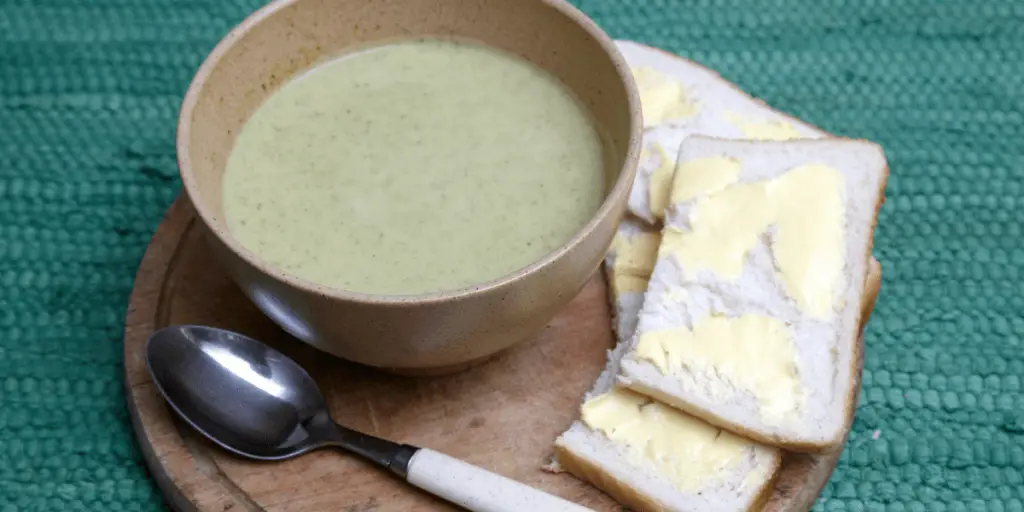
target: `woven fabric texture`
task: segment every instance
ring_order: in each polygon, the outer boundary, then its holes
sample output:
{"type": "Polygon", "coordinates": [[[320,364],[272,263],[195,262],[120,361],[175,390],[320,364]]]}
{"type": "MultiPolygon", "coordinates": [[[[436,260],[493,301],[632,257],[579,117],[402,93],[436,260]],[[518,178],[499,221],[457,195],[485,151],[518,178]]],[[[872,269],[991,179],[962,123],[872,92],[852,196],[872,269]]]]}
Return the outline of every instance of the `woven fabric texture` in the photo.
{"type": "MultiPolygon", "coordinates": [[[[815,508],[820,511],[967,511],[1024,512],[1024,237],[1024,151],[1017,137],[1024,134],[1024,4],[1016,0],[692,0],[578,0],[578,4],[614,37],[652,44],[704,63],[773,105],[838,134],[872,139],[884,145],[892,170],[874,252],[885,268],[882,292],[868,329],[863,390],[854,428],[838,468],[815,508]]],[[[157,510],[163,503],[135,448],[121,389],[121,343],[123,316],[134,273],[151,233],[178,191],[173,139],[178,104],[195,69],[220,36],[260,3],[253,0],[0,0],[0,510],[157,510]]]]}

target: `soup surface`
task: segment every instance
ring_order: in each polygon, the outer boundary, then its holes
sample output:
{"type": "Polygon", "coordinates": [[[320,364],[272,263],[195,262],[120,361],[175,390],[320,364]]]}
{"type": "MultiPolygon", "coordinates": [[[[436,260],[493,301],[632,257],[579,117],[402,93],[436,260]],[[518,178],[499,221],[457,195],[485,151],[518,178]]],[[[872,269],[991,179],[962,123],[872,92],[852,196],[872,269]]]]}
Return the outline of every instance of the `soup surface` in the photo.
{"type": "Polygon", "coordinates": [[[451,290],[495,279],[532,263],[564,243],[587,222],[603,200],[606,185],[600,138],[586,111],[558,80],[526,61],[481,45],[435,40],[417,40],[374,47],[319,65],[271,95],[244,125],[228,158],[223,190],[225,219],[233,236],[261,258],[293,275],[324,285],[362,293],[393,295],[419,294],[451,290]]]}

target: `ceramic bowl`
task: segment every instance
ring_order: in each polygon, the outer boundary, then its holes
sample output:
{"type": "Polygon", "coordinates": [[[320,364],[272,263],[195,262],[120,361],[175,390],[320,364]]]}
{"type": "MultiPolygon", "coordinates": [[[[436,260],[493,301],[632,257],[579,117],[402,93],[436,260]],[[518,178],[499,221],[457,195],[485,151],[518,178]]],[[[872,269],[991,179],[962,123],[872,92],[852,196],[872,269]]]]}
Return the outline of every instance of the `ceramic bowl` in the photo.
{"type": "Polygon", "coordinates": [[[184,191],[198,214],[211,250],[235,282],[260,309],[288,333],[324,351],[349,360],[402,373],[445,373],[471,365],[531,336],[555,316],[581,289],[601,262],[623,213],[636,169],[642,126],[639,102],[630,71],[612,41],[587,17],[562,0],[282,0],[264,6],[227,34],[198,69],[181,107],[177,138],[177,155],[184,191]],[[222,176],[236,133],[261,102],[285,82],[318,62],[366,45],[423,36],[470,39],[516,54],[552,73],[576,94],[605,135],[607,195],[599,210],[569,242],[532,264],[502,278],[463,289],[423,296],[378,296],[352,293],[300,279],[269,265],[234,239],[225,224],[221,205],[222,176]]]}

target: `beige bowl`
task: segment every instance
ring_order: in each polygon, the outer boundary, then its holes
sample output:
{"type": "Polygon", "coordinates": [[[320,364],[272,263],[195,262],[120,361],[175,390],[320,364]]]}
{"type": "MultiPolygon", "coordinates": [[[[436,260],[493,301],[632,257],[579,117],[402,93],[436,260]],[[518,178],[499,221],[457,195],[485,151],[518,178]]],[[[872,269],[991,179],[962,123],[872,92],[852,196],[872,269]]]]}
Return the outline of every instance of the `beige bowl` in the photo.
{"type": "Polygon", "coordinates": [[[246,19],[220,42],[199,69],[184,99],[178,124],[177,155],[184,189],[202,221],[213,253],[248,297],[284,330],[322,350],[352,361],[405,373],[442,373],[468,366],[531,336],[558,313],[594,273],[610,244],[623,212],[636,169],[642,126],[638,97],[628,67],[610,39],[584,15],[562,0],[281,0],[269,4],[246,19]],[[577,94],[606,136],[606,165],[609,185],[606,199],[589,223],[563,246],[533,264],[505,277],[466,289],[424,296],[371,296],[326,287],[287,274],[261,260],[232,237],[224,221],[221,202],[222,173],[236,134],[254,110],[279,86],[317,62],[358,46],[417,36],[447,36],[472,39],[517,54],[554,74],[577,94]]]}

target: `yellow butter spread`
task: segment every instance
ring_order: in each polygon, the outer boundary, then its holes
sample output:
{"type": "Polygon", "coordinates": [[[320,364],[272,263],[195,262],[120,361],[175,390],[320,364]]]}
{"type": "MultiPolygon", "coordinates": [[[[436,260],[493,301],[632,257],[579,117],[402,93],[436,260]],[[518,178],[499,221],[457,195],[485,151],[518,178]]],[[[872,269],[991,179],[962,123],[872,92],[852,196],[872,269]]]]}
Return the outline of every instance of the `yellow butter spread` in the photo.
{"type": "Polygon", "coordinates": [[[656,142],[652,144],[654,150],[655,156],[658,160],[658,166],[651,175],[649,191],[650,207],[651,211],[656,218],[661,218],[669,202],[671,189],[675,168],[674,158],[670,157],[663,147],[656,142]]]}
{"type": "Polygon", "coordinates": [[[680,203],[688,201],[696,197],[717,192],[737,182],[741,168],[739,161],[728,157],[706,157],[680,162],[675,173],[679,178],[675,179],[670,190],[670,200],[674,203],[680,203]]]}
{"type": "Polygon", "coordinates": [[[680,328],[648,332],[641,335],[635,350],[635,357],[652,362],[664,375],[673,375],[684,371],[697,377],[717,376],[750,393],[758,400],[762,414],[768,420],[778,420],[802,407],[804,395],[797,372],[794,343],[784,322],[766,315],[749,314],[734,318],[711,316],[697,321],[692,329],[680,328]]]}
{"type": "Polygon", "coordinates": [[[646,291],[649,281],[649,276],[645,277],[625,274],[616,274],[613,280],[613,292],[616,297],[624,293],[640,293],[646,291]]]}
{"type": "Polygon", "coordinates": [[[649,128],[660,125],[666,122],[694,116],[698,111],[699,107],[698,103],[690,98],[682,83],[667,76],[650,67],[638,67],[633,70],[633,78],[638,88],[645,128],[649,128]]]}
{"type": "Polygon", "coordinates": [[[752,445],[750,442],[639,394],[623,389],[616,389],[587,401],[582,408],[582,420],[589,428],[601,432],[615,443],[625,447],[629,457],[652,465],[679,489],[694,491],[711,478],[720,478],[741,461],[752,445]]]}
{"type": "MultiPolygon", "coordinates": [[[[808,164],[794,168],[771,180],[737,184],[697,198],[690,213],[690,231],[685,232],[668,227],[664,230],[662,251],[675,257],[691,276],[701,270],[709,270],[726,279],[734,279],[740,276],[747,255],[761,237],[771,229],[770,245],[780,277],[788,293],[805,312],[817,317],[826,317],[838,303],[835,290],[843,284],[843,203],[843,178],[836,169],[821,164],[808,164]]],[[[690,198],[692,191],[684,189],[679,192],[684,200],[690,198]]],[[[673,195],[672,203],[681,202],[673,195]]]]}
{"type": "Polygon", "coordinates": [[[660,243],[660,234],[656,232],[641,232],[628,235],[620,233],[616,235],[613,241],[614,261],[612,268],[612,279],[613,291],[616,296],[622,293],[645,291],[656,260],[658,247],[660,243]]]}
{"type": "Polygon", "coordinates": [[[784,140],[800,138],[801,134],[797,130],[791,123],[781,120],[776,121],[758,120],[747,119],[740,115],[732,112],[726,112],[725,116],[728,121],[735,126],[747,137],[752,139],[767,140],[784,140]]]}

